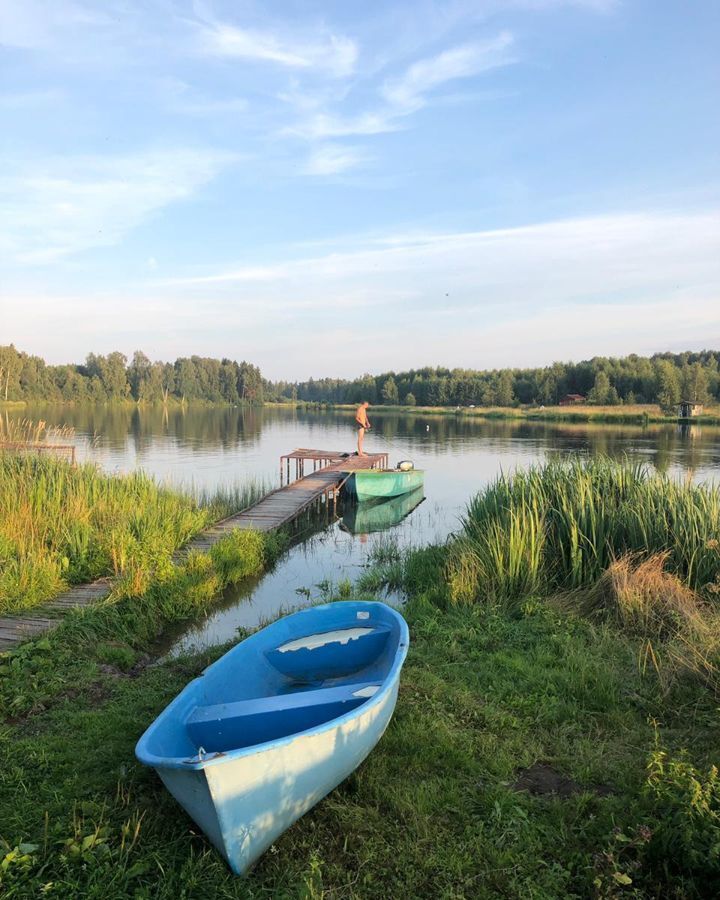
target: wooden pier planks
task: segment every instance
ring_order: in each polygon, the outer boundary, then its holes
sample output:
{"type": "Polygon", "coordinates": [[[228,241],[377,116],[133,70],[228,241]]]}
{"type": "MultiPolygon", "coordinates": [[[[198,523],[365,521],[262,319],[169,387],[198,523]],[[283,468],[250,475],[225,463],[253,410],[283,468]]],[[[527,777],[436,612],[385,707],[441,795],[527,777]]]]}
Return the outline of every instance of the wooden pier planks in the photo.
{"type": "MultiPolygon", "coordinates": [[[[387,466],[387,454],[369,454],[363,457],[351,456],[343,457],[340,452],[316,450],[300,448],[282,457],[282,461],[294,459],[301,464],[304,460],[312,460],[321,465],[317,470],[271,492],[247,509],[215,524],[192,539],[173,556],[175,562],[181,562],[190,551],[208,552],[215,544],[232,531],[238,529],[253,529],[263,532],[269,532],[288,524],[324,496],[329,497],[340,488],[351,472],[359,470],[387,466]]],[[[0,617],[0,652],[10,649],[25,640],[36,638],[56,627],[66,611],[89,605],[108,595],[111,589],[111,579],[104,578],[92,583],[75,586],[48,603],[22,614],[0,617]]]]}
{"type": "Polygon", "coordinates": [[[75,586],[47,603],[23,613],[0,617],[0,651],[11,649],[22,641],[39,637],[51,630],[59,624],[64,614],[70,609],[81,608],[96,602],[109,594],[111,587],[110,579],[104,578],[92,583],[75,586]]]}

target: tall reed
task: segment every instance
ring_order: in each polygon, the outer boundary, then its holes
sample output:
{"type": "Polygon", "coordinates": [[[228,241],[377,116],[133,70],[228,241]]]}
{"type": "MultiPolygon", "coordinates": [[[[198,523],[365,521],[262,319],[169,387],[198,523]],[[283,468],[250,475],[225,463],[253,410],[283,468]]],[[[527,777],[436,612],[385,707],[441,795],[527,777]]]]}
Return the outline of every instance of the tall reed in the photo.
{"type": "Polygon", "coordinates": [[[451,551],[448,570],[451,597],[457,601],[473,601],[483,596],[505,601],[525,595],[575,589],[594,583],[615,559],[629,553],[642,555],[665,554],[667,568],[695,590],[712,590],[720,580],[720,555],[717,538],[720,533],[720,489],[711,485],[698,485],[668,477],[643,464],[620,463],[605,459],[579,459],[555,462],[500,477],[471,500],[463,519],[463,533],[451,551]]]}
{"type": "Polygon", "coordinates": [[[141,584],[159,567],[168,565],[174,551],[209,524],[250,504],[265,489],[257,482],[242,487],[221,489],[218,493],[188,494],[160,485],[142,472],[121,476],[108,476],[90,464],[74,468],[60,460],[0,454],[0,612],[32,607],[58,593],[67,584],[86,582],[104,575],[135,575],[141,584]]]}

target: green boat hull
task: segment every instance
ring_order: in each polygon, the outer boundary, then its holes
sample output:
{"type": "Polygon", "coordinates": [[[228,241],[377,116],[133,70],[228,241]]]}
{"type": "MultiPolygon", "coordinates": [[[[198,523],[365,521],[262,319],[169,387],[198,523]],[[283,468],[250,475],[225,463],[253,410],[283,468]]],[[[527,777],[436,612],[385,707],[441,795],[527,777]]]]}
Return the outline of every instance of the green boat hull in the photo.
{"type": "Polygon", "coordinates": [[[354,503],[344,510],[341,527],[352,534],[365,534],[384,531],[397,525],[405,519],[424,499],[424,489],[420,487],[409,493],[391,499],[357,503],[354,503]]]}
{"type": "Polygon", "coordinates": [[[346,487],[348,494],[356,497],[360,501],[395,497],[407,494],[423,486],[424,480],[424,472],[417,470],[408,471],[368,469],[354,472],[347,482],[346,487]]]}

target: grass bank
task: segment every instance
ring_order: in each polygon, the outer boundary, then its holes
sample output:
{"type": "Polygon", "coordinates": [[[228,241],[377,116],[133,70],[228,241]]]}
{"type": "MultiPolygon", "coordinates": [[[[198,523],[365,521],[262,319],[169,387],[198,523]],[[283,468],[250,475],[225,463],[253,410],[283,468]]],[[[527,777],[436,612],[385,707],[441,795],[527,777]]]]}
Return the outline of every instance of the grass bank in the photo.
{"type": "MultiPolygon", "coordinates": [[[[626,583],[603,584],[616,559],[595,577],[588,561],[579,567],[588,577],[569,589],[564,580],[572,565],[553,573],[546,545],[544,576],[530,589],[524,580],[503,593],[478,581],[464,596],[455,595],[452,579],[462,553],[498,520],[508,523],[530,488],[538,482],[554,500],[584,484],[602,496],[625,489],[608,515],[615,520],[637,491],[670,489],[636,469],[591,467],[539,473],[515,485],[500,481],[471,503],[461,547],[432,547],[402,556],[385,546],[373,578],[355,588],[366,596],[386,576],[407,592],[411,643],[394,718],[379,745],[356,772],[279,839],[246,879],[235,879],[151,772],[134,763],[133,747],[141,732],[176,693],[226,648],[148,667],[139,655],[177,607],[150,593],[139,604],[120,601],[72,617],[47,639],[5,656],[0,663],[0,885],[8,897],[289,898],[485,897],[714,898],[720,890],[720,800],[717,692],[688,668],[667,680],[643,662],[648,632],[660,651],[677,633],[640,620],[631,629],[616,617],[612,603],[580,605],[580,598],[633,597],[651,575],[632,581],[639,566],[658,557],[653,543],[640,559],[636,552],[626,583]],[[125,634],[124,647],[108,644],[108,635],[125,634]]],[[[674,575],[665,556],[660,572],[703,602],[702,616],[710,615],[712,595],[692,590],[680,565],[674,575]]],[[[509,562],[497,556],[496,581],[509,562]]],[[[598,558],[583,538],[578,551],[598,558]]],[[[186,581],[176,597],[193,596],[186,581]]],[[[203,609],[202,594],[186,613],[203,609]]],[[[598,531],[598,547],[613,530],[598,531]]],[[[692,527],[701,528],[702,504],[692,527]]],[[[517,566],[527,565],[526,555],[519,551],[517,566]]]]}
{"type": "MultiPolygon", "coordinates": [[[[245,880],[235,879],[151,772],[137,765],[132,752],[137,737],[168,700],[222,651],[126,672],[100,663],[95,653],[77,664],[66,686],[33,715],[0,727],[0,881],[6,896],[295,898],[480,897],[710,897],[717,893],[718,786],[710,764],[718,757],[716,702],[683,683],[670,696],[637,669],[635,644],[611,628],[567,617],[542,606],[519,616],[481,605],[443,610],[419,597],[407,610],[413,638],[395,717],[378,747],[358,770],[279,840],[245,880]],[[692,759],[681,751],[691,745],[692,759]]],[[[47,671],[70,675],[53,641],[34,655],[47,658],[47,671]]]]}
{"type": "Polygon", "coordinates": [[[669,569],[691,588],[706,593],[720,592],[720,488],[710,485],[697,485],[662,474],[646,464],[618,463],[608,459],[598,458],[548,463],[501,477],[471,500],[463,521],[463,534],[453,548],[453,563],[449,572],[452,599],[469,602],[481,593],[503,601],[515,596],[543,594],[591,586],[617,558],[629,554],[665,554],[669,569]]]}
{"type": "Polygon", "coordinates": [[[189,495],[160,485],[142,472],[123,476],[107,475],[89,463],[75,468],[57,459],[18,456],[0,453],[0,613],[16,612],[43,603],[70,585],[87,582],[109,574],[121,580],[118,589],[126,594],[142,592],[156,574],[167,568],[175,550],[215,521],[247,506],[265,490],[262,485],[253,483],[208,494],[189,495]]]}
{"type": "MultiPolygon", "coordinates": [[[[371,407],[374,415],[389,413],[408,415],[447,416],[465,418],[523,420],[574,423],[623,424],[646,424],[655,423],[678,424],[677,416],[664,414],[657,404],[638,404],[632,405],[597,406],[587,405],[532,407],[448,407],[389,405],[378,405],[371,407]]],[[[720,424],[720,405],[708,406],[702,415],[682,422],[688,424],[720,424]]],[[[306,404],[298,403],[293,406],[313,408],[329,408],[352,411],[356,408],[354,404],[306,404]]]]}

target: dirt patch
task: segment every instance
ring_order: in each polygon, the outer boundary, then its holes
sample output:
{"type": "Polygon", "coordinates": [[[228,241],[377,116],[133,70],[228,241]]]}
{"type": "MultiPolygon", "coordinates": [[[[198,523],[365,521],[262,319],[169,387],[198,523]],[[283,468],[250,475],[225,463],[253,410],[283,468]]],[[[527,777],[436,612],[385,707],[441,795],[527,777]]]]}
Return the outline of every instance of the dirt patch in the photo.
{"type": "Polygon", "coordinates": [[[555,795],[565,799],[576,793],[591,792],[601,796],[606,796],[614,792],[608,785],[599,785],[583,786],[559,772],[547,763],[537,762],[531,766],[518,772],[518,779],[511,787],[516,791],[525,791],[538,796],[555,795]]]}

